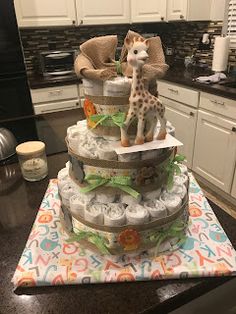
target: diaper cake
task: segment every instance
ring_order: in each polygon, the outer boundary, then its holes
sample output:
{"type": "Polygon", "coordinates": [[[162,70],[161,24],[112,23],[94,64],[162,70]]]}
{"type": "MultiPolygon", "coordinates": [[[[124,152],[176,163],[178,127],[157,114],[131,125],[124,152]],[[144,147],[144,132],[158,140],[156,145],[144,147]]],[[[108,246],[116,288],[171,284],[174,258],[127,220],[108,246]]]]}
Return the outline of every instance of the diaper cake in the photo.
{"type": "Polygon", "coordinates": [[[66,165],[58,174],[58,185],[61,202],[61,218],[62,224],[69,236],[69,240],[99,253],[116,255],[154,249],[156,254],[174,249],[183,242],[188,220],[188,175],[186,166],[181,164],[184,158],[176,153],[174,128],[165,118],[165,108],[158,98],[149,92],[150,82],[164,75],[167,69],[159,36],[145,39],[137,33],[129,31],[125,39],[120,60],[115,62],[115,53],[117,45],[117,36],[104,36],[90,39],[80,46],[80,54],[75,61],[75,71],[82,78],[85,96],[84,109],[86,120],[80,121],[67,129],[67,140],[69,160],[66,165]]]}

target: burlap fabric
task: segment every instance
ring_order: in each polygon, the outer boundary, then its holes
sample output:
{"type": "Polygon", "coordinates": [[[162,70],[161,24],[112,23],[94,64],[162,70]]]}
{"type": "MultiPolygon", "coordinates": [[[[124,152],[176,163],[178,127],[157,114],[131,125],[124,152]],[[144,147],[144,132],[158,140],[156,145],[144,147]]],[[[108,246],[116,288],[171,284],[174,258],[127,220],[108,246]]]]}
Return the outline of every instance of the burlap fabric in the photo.
{"type": "MultiPolygon", "coordinates": [[[[87,41],[80,46],[80,50],[81,52],[75,61],[75,71],[78,77],[104,81],[117,76],[115,61],[115,53],[118,41],[116,34],[115,35],[96,37],[87,41]]],[[[148,49],[149,59],[143,67],[143,76],[145,81],[149,82],[154,79],[160,78],[164,75],[168,68],[168,66],[165,62],[165,58],[163,53],[161,41],[159,37],[153,37],[149,39],[149,47],[148,49]]],[[[131,77],[132,75],[132,69],[127,62],[127,49],[124,44],[121,54],[122,70],[124,75],[131,77]]],[[[126,37],[131,39],[134,37],[143,37],[139,34],[129,30],[126,37]]]]}

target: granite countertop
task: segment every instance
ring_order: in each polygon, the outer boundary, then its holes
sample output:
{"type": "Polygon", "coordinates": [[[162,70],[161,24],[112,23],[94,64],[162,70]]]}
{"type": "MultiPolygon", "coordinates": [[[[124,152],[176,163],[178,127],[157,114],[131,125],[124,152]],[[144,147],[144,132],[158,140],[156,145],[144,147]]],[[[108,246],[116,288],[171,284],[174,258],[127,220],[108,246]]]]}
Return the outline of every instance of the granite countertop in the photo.
{"type": "MultiPolygon", "coordinates": [[[[166,74],[162,79],[163,80],[173,83],[175,83],[198,90],[209,93],[228,98],[236,100],[236,89],[227,87],[222,85],[223,81],[221,83],[213,84],[209,84],[199,83],[193,80],[200,76],[208,76],[213,74],[211,70],[195,67],[191,68],[187,70],[184,66],[174,66],[170,67],[166,74]]],[[[226,81],[232,81],[233,79],[229,77],[226,81]]]]}
{"type": "Polygon", "coordinates": [[[62,76],[52,76],[34,75],[30,75],[28,76],[29,84],[31,89],[35,89],[49,87],[61,86],[66,85],[82,83],[83,82],[79,79],[78,78],[75,73],[71,74],[70,74],[62,76]]]}
{"type": "MultiPolygon", "coordinates": [[[[195,67],[188,70],[183,66],[173,66],[168,69],[166,75],[161,79],[173,83],[181,84],[181,85],[192,88],[224,97],[230,98],[236,100],[236,89],[227,87],[223,85],[219,84],[202,84],[193,80],[199,76],[207,76],[213,73],[208,69],[201,68],[195,67]]],[[[30,88],[32,89],[48,87],[67,85],[71,84],[82,83],[81,79],[77,78],[76,74],[70,74],[72,75],[58,76],[50,76],[46,77],[38,75],[32,75],[28,77],[29,81],[30,88]]]]}
{"type": "MultiPolygon", "coordinates": [[[[94,284],[89,285],[19,288],[14,293],[11,279],[23,250],[50,178],[56,177],[57,173],[64,165],[68,158],[66,152],[48,157],[49,177],[39,182],[27,182],[23,180],[17,163],[5,166],[0,166],[0,196],[1,200],[0,213],[0,245],[1,249],[0,260],[1,296],[0,313],[62,313],[102,313],[151,313],[160,314],[168,313],[172,310],[229,281],[233,280],[233,277],[203,278],[172,280],[163,280],[144,282],[94,284]]],[[[213,209],[234,247],[236,247],[236,220],[215,205],[211,203],[213,209]]]]}

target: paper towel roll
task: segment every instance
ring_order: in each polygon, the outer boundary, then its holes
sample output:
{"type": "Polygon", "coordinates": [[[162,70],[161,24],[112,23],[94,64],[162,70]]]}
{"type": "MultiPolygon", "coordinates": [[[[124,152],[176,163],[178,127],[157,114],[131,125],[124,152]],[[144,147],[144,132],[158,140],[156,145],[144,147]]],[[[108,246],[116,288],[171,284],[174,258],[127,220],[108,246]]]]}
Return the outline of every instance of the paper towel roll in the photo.
{"type": "Polygon", "coordinates": [[[218,72],[223,71],[227,68],[228,56],[229,46],[230,40],[229,36],[225,36],[227,37],[216,37],[215,40],[213,55],[212,68],[212,70],[218,72]]]}

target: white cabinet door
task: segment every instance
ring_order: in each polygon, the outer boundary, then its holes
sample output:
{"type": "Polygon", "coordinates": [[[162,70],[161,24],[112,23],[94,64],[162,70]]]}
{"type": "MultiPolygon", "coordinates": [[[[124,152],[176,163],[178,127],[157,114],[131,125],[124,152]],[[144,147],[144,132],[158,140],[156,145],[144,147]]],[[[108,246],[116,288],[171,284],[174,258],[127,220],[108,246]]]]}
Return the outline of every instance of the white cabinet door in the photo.
{"type": "Polygon", "coordinates": [[[150,0],[146,1],[140,0],[131,0],[131,21],[134,22],[151,22],[162,21],[166,20],[167,0],[150,0]]]}
{"type": "Polygon", "coordinates": [[[235,170],[233,183],[231,191],[231,195],[235,198],[236,198],[236,170],[235,170]]]}
{"type": "Polygon", "coordinates": [[[199,110],[198,115],[197,129],[195,143],[193,166],[194,171],[212,183],[226,192],[230,193],[236,158],[236,132],[232,132],[236,127],[236,123],[226,118],[221,117],[216,114],[199,110]]]}
{"type": "Polygon", "coordinates": [[[168,0],[167,9],[167,19],[170,20],[179,20],[183,19],[186,20],[187,16],[188,0],[168,0]]]}
{"type": "Polygon", "coordinates": [[[47,26],[51,26],[72,25],[76,23],[75,0],[15,0],[15,9],[19,27],[30,27],[47,26]]]}
{"type": "Polygon", "coordinates": [[[175,135],[177,139],[181,141],[185,145],[178,147],[178,152],[184,155],[187,160],[187,164],[188,168],[192,169],[192,163],[194,147],[195,134],[197,119],[197,110],[194,109],[164,97],[159,97],[165,106],[166,110],[165,117],[166,115],[167,120],[171,122],[175,128],[175,135]]]}
{"type": "Polygon", "coordinates": [[[195,21],[206,20],[210,20],[211,4],[211,0],[168,0],[167,5],[167,20],[171,21],[172,20],[180,20],[195,21]]]}
{"type": "Polygon", "coordinates": [[[99,24],[103,24],[130,23],[130,1],[126,0],[101,0],[97,1],[91,0],[76,0],[78,24],[84,24],[88,25],[99,24]]]}
{"type": "Polygon", "coordinates": [[[226,0],[212,0],[211,6],[210,19],[210,20],[215,21],[220,21],[224,19],[225,9],[226,4],[226,0]]]}

